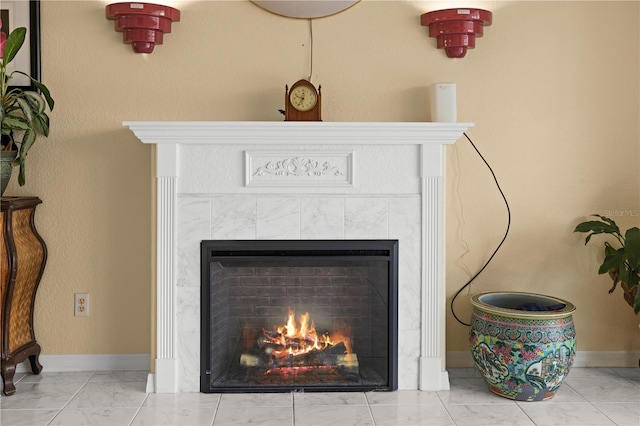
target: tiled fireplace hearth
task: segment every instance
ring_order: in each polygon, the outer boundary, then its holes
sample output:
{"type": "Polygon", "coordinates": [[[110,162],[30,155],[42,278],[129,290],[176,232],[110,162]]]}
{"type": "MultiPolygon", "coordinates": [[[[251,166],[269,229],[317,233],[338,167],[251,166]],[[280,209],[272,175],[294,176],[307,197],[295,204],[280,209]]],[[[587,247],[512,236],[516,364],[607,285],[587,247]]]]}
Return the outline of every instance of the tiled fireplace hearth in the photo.
{"type": "Polygon", "coordinates": [[[443,173],[444,146],[455,143],[471,123],[339,123],[317,122],[124,122],[142,142],[157,145],[157,298],[155,392],[198,392],[200,387],[200,245],[203,240],[343,240],[392,239],[399,241],[398,304],[398,389],[446,390],[449,385],[445,364],[445,330],[443,173]]]}

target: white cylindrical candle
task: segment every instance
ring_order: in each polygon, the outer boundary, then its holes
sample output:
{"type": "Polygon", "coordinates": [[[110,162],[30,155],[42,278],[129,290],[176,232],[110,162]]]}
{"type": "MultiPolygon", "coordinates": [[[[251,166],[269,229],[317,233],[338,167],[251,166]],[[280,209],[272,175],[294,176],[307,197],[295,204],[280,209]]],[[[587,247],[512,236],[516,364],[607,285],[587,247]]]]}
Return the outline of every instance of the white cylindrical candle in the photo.
{"type": "Polygon", "coordinates": [[[457,122],[456,95],[456,83],[435,83],[432,85],[431,96],[431,122],[457,122]]]}

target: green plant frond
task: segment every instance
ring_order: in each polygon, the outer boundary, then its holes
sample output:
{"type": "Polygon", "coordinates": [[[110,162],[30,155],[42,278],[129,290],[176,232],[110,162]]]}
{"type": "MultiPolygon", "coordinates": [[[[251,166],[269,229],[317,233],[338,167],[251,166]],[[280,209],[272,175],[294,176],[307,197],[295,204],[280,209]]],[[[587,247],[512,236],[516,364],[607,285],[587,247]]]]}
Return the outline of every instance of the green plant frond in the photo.
{"type": "Polygon", "coordinates": [[[636,227],[628,229],[625,234],[625,252],[626,260],[629,265],[631,269],[637,270],[640,266],[640,229],[636,227]]]}
{"type": "Polygon", "coordinates": [[[617,268],[619,269],[621,273],[626,270],[625,265],[625,249],[623,248],[616,250],[608,246],[608,248],[605,248],[605,258],[599,269],[598,274],[604,274],[614,270],[617,268]]]}
{"type": "Polygon", "coordinates": [[[3,54],[3,66],[5,66],[12,61],[22,46],[25,40],[26,32],[26,28],[20,27],[11,32],[8,37],[7,37],[3,54]]]}
{"type": "Polygon", "coordinates": [[[615,237],[621,248],[614,248],[608,241],[604,241],[604,259],[598,270],[599,274],[609,274],[613,284],[608,293],[614,292],[618,284],[622,282],[625,300],[633,305],[635,314],[640,314],[640,229],[636,227],[628,229],[623,236],[614,220],[605,216],[594,214],[600,221],[586,221],[577,225],[574,232],[588,233],[585,239],[586,245],[593,235],[604,234],[609,234],[615,237]],[[633,301],[629,299],[629,294],[634,295],[633,301]]]}
{"type": "Polygon", "coordinates": [[[24,161],[20,161],[19,164],[19,169],[18,182],[20,186],[22,186],[26,183],[25,172],[25,167],[26,169],[25,163],[24,161]]]}
{"type": "Polygon", "coordinates": [[[19,106],[16,103],[17,96],[15,94],[11,96],[6,96],[5,99],[6,99],[4,103],[5,115],[11,115],[14,111],[19,110],[19,106]]]}
{"type": "Polygon", "coordinates": [[[13,99],[21,95],[22,91],[21,89],[17,88],[12,88],[12,89],[8,91],[5,95],[5,105],[9,104],[9,101],[13,101],[13,99]]]}
{"type": "Polygon", "coordinates": [[[36,133],[31,129],[29,129],[24,132],[23,138],[20,144],[20,149],[19,156],[22,162],[26,157],[27,153],[34,143],[36,139],[36,133]]]}
{"type": "Polygon", "coordinates": [[[50,111],[52,111],[54,107],[55,103],[55,102],[46,86],[40,82],[37,81],[32,78],[31,80],[34,84],[41,92],[44,96],[49,107],[50,111]]]}
{"type": "Polygon", "coordinates": [[[614,220],[602,215],[596,214],[595,214],[591,216],[593,216],[597,217],[604,222],[605,222],[611,226],[617,233],[621,233],[620,232],[619,228],[614,220]]]}
{"type": "Polygon", "coordinates": [[[44,84],[34,79],[28,74],[21,71],[15,71],[15,72],[23,75],[29,78],[36,88],[41,92],[45,99],[51,111],[53,110],[55,102],[53,98],[52,98],[48,89],[44,84]]]}
{"type": "Polygon", "coordinates": [[[591,232],[594,234],[599,234],[604,233],[616,235],[620,235],[619,229],[614,221],[610,221],[614,223],[607,223],[599,221],[587,221],[579,224],[575,228],[574,232],[591,232]]]}
{"type": "Polygon", "coordinates": [[[623,267],[618,270],[618,273],[617,280],[621,282],[628,284],[631,276],[628,269],[623,267]]]}
{"type": "Polygon", "coordinates": [[[46,103],[43,97],[39,94],[35,92],[29,91],[24,91],[24,97],[30,105],[33,112],[37,115],[45,111],[46,103]]]}
{"type": "Polygon", "coordinates": [[[638,269],[631,269],[633,270],[629,270],[628,277],[626,283],[630,290],[639,285],[640,285],[640,270],[638,269]]]}
{"type": "Polygon", "coordinates": [[[20,109],[25,119],[29,124],[32,122],[34,114],[28,101],[22,97],[16,99],[16,101],[20,107],[20,109]]]}
{"type": "Polygon", "coordinates": [[[585,245],[587,245],[590,240],[593,234],[594,235],[593,233],[592,233],[588,235],[587,236],[585,239],[585,245]]]}
{"type": "Polygon", "coordinates": [[[5,128],[11,131],[15,130],[19,131],[22,130],[26,130],[30,128],[29,124],[21,117],[5,116],[2,122],[3,133],[5,128]]]}
{"type": "Polygon", "coordinates": [[[43,112],[35,117],[33,123],[32,123],[37,132],[47,137],[49,133],[49,117],[43,112]]]}

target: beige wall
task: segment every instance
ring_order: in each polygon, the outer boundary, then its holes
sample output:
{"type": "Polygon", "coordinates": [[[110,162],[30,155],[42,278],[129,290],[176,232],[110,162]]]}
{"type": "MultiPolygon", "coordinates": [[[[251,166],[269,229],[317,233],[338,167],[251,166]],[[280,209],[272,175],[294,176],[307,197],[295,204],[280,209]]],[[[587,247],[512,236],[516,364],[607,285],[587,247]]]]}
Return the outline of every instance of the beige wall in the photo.
{"type": "MultiPolygon", "coordinates": [[[[323,114],[325,121],[428,121],[428,85],[442,80],[458,83],[458,120],[477,123],[469,134],[494,168],[510,204],[513,217],[510,236],[492,264],[457,302],[459,317],[469,319],[469,293],[502,289],[536,291],[566,298],[578,305],[579,350],[640,350],[639,319],[623,304],[621,295],[607,296],[608,280],[595,274],[600,254],[596,245],[584,248],[581,237],[571,231],[589,213],[640,209],[639,41],[639,2],[474,2],[494,11],[494,23],[463,60],[448,59],[418,22],[421,13],[442,7],[442,2],[364,1],[340,15],[314,21],[313,81],[323,88],[323,114]]],[[[103,1],[42,1],[42,76],[56,99],[50,139],[40,141],[29,155],[27,185],[21,189],[12,181],[7,195],[39,195],[44,201],[37,214],[37,225],[49,248],[49,259],[36,301],[35,329],[45,354],[152,353],[152,237],[153,152],[120,125],[126,120],[281,120],[284,86],[309,75],[309,23],[273,15],[246,1],[194,1],[181,3],[182,19],[151,56],[134,54],[104,17],[103,1]],[[72,317],[74,292],[91,293],[91,315],[87,318],[72,317]]],[[[466,140],[448,150],[447,191],[447,292],[449,297],[482,265],[502,236],[506,223],[505,208],[488,172],[466,140]]],[[[447,350],[465,351],[467,329],[448,317],[447,350]]],[[[620,217],[622,226],[638,225],[639,217],[620,217]]]]}

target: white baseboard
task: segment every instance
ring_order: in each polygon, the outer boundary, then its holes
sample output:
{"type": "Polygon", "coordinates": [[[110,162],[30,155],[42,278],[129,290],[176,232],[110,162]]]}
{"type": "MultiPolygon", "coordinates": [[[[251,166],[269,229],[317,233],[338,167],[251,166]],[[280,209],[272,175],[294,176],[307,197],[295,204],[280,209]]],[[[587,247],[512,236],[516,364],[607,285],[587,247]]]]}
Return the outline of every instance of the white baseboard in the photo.
{"type": "Polygon", "coordinates": [[[639,367],[640,351],[577,351],[574,363],[574,367],[639,367]]]}
{"type": "MultiPolygon", "coordinates": [[[[99,354],[67,355],[46,355],[42,354],[39,358],[40,363],[43,367],[43,372],[95,371],[114,371],[123,370],[134,371],[149,371],[151,363],[150,354],[99,354]]],[[[30,361],[26,361],[16,366],[16,372],[22,373],[31,371],[30,361]]]]}
{"type": "Polygon", "coordinates": [[[155,393],[155,375],[151,373],[149,373],[147,377],[146,392],[147,393],[155,393]]]}
{"type": "MultiPolygon", "coordinates": [[[[640,358],[640,351],[577,351],[573,366],[576,367],[638,367],[638,363],[640,358]]],[[[449,351],[446,355],[446,364],[447,368],[462,368],[474,366],[472,357],[470,351],[449,351]]]]}

